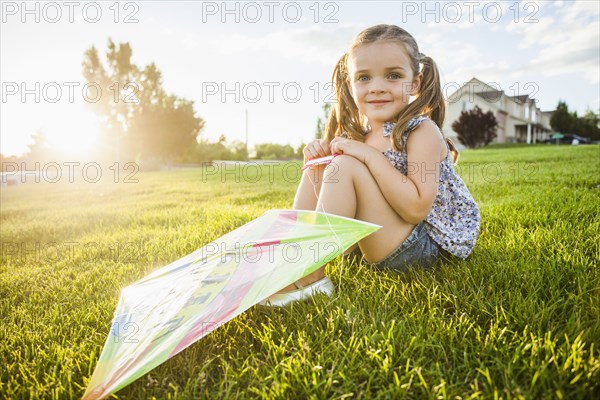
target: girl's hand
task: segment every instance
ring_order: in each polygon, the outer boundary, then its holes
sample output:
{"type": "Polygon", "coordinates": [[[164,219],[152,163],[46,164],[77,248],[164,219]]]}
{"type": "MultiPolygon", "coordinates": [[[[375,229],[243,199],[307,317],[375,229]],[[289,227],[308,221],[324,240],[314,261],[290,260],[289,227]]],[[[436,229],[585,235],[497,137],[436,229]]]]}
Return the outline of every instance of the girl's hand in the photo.
{"type": "Polygon", "coordinates": [[[373,156],[373,153],[378,150],[369,145],[356,140],[347,139],[339,136],[336,136],[330,143],[331,152],[333,153],[344,154],[349,155],[354,157],[365,164],[367,164],[368,159],[373,156]]]}
{"type": "Polygon", "coordinates": [[[324,157],[332,154],[329,142],[325,139],[317,139],[307,144],[303,150],[303,155],[304,153],[305,160],[308,160],[316,158],[324,157]]]}

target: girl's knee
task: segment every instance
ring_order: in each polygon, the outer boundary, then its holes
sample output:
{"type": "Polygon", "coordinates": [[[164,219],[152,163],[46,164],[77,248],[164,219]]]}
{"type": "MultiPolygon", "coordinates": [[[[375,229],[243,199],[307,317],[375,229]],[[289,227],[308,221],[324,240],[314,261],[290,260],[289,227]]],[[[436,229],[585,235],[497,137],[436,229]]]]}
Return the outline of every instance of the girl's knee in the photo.
{"type": "Polygon", "coordinates": [[[334,158],[327,166],[325,172],[330,175],[338,173],[345,173],[351,171],[355,172],[360,171],[368,171],[368,167],[362,162],[356,158],[352,156],[348,155],[339,155],[334,158]]]}

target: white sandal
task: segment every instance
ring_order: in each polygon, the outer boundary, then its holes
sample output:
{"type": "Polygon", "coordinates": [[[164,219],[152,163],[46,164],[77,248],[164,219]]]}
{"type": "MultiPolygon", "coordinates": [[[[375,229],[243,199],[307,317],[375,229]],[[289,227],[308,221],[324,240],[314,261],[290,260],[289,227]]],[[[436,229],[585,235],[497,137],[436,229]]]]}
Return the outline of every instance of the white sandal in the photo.
{"type": "Polygon", "coordinates": [[[271,306],[282,307],[293,302],[307,299],[317,293],[323,293],[330,296],[334,293],[334,286],[329,277],[325,276],[325,277],[305,287],[298,281],[294,282],[297,290],[281,293],[275,293],[257,304],[268,307],[271,306]]]}

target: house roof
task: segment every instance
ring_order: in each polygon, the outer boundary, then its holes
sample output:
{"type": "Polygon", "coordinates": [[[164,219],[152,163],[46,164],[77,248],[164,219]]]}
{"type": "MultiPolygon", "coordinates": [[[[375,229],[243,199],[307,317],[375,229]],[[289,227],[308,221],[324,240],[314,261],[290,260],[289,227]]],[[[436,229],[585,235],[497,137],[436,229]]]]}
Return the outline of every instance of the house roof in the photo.
{"type": "Polygon", "coordinates": [[[504,92],[505,91],[499,90],[490,90],[486,91],[480,92],[475,92],[474,94],[484,99],[489,101],[492,100],[497,100],[501,98],[504,92]]]}
{"type": "Polygon", "coordinates": [[[518,96],[513,96],[511,97],[522,103],[528,102],[531,103],[535,102],[535,99],[531,98],[529,98],[529,95],[522,95],[518,96]]]}
{"type": "MultiPolygon", "coordinates": [[[[500,99],[504,95],[508,98],[519,104],[526,103],[534,103],[537,101],[534,99],[529,97],[529,95],[507,96],[503,90],[498,90],[482,81],[474,77],[462,86],[448,97],[449,99],[466,92],[462,88],[468,87],[475,82],[481,89],[481,86],[485,87],[485,89],[472,93],[486,100],[495,100],[500,99]]],[[[466,91],[467,93],[470,91],[466,91]]]]}
{"type": "Polygon", "coordinates": [[[518,96],[512,96],[512,97],[520,102],[525,102],[527,101],[529,96],[527,95],[522,95],[518,96]]]}

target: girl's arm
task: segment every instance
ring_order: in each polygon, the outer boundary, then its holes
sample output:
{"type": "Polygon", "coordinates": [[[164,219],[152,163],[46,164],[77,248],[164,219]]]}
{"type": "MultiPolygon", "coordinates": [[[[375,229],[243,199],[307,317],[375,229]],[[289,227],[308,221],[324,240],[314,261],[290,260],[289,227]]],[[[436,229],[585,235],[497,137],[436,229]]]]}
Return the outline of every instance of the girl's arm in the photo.
{"type": "Polygon", "coordinates": [[[393,209],[406,221],[415,225],[424,220],[431,208],[437,193],[440,171],[440,158],[445,146],[443,138],[436,125],[430,121],[423,121],[409,136],[407,144],[407,172],[406,176],[396,169],[381,152],[368,152],[365,158],[365,163],[371,172],[384,196],[393,209]]]}
{"type": "Polygon", "coordinates": [[[403,220],[415,225],[424,220],[430,210],[436,195],[439,181],[439,165],[442,152],[446,146],[443,137],[435,124],[431,121],[424,121],[410,134],[407,144],[407,175],[404,175],[392,165],[386,157],[377,149],[367,144],[353,140],[336,137],[331,142],[331,151],[352,156],[364,163],[370,171],[387,201],[403,220]]]}

